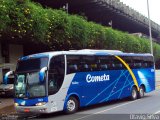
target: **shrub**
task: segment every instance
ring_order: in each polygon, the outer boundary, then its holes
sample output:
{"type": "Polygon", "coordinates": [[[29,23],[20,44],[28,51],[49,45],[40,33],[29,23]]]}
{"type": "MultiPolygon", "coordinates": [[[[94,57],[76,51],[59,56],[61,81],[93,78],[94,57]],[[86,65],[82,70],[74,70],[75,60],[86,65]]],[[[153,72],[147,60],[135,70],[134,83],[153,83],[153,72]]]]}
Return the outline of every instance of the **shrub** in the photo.
{"type": "MultiPolygon", "coordinates": [[[[101,49],[109,49],[113,50],[115,49],[121,50],[125,52],[148,53],[150,52],[150,43],[148,39],[142,38],[137,37],[124,32],[100,25],[93,22],[88,22],[85,18],[75,15],[70,15],[61,10],[56,10],[49,8],[43,8],[40,4],[32,2],[28,0],[0,0],[0,39],[7,37],[11,39],[11,40],[15,40],[19,39],[22,41],[38,42],[39,43],[46,44],[53,50],[57,50],[80,49],[84,48],[101,49]]],[[[160,45],[156,43],[153,44],[154,51],[154,55],[157,61],[160,57],[160,45]]]]}

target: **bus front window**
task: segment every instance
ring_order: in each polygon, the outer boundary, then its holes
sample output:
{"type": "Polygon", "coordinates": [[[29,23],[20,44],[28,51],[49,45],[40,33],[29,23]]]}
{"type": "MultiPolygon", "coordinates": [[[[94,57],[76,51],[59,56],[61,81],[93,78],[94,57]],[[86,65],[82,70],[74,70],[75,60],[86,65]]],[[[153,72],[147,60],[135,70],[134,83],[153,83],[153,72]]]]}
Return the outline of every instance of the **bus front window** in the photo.
{"type": "Polygon", "coordinates": [[[45,84],[43,83],[44,84],[40,83],[39,78],[39,72],[34,72],[32,73],[28,73],[27,76],[27,83],[28,81],[27,88],[28,86],[27,91],[27,93],[29,97],[41,97],[45,96],[45,84]]]}
{"type": "Polygon", "coordinates": [[[46,92],[46,78],[42,83],[39,79],[39,72],[41,68],[46,67],[47,67],[48,62],[48,58],[35,58],[37,59],[32,59],[21,61],[20,60],[17,66],[18,66],[16,71],[16,75],[15,90],[15,97],[20,98],[28,98],[45,97],[47,95],[46,92]]]}
{"type": "Polygon", "coordinates": [[[25,81],[25,75],[21,74],[20,74],[18,75],[17,76],[17,80],[15,84],[15,93],[16,97],[25,97],[26,84],[25,81]]]}
{"type": "Polygon", "coordinates": [[[45,85],[45,81],[44,83],[41,83],[39,80],[39,72],[33,72],[29,73],[23,74],[18,74],[17,76],[17,80],[15,84],[15,93],[16,97],[24,98],[28,98],[43,97],[46,95],[45,85]]]}

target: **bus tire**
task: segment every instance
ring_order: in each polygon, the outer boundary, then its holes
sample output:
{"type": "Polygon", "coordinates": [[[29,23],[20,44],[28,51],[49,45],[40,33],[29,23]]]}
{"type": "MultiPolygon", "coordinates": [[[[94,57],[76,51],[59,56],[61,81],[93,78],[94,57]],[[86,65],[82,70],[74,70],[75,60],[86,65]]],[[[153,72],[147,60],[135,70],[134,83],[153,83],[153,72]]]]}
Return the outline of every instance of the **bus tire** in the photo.
{"type": "Polygon", "coordinates": [[[145,91],[144,86],[140,86],[138,94],[138,98],[143,98],[144,97],[144,93],[145,91]]]}
{"type": "Polygon", "coordinates": [[[137,87],[132,87],[130,99],[131,97],[131,100],[136,100],[138,97],[138,92],[136,88],[137,87]]]}
{"type": "Polygon", "coordinates": [[[66,104],[66,108],[65,112],[68,114],[70,114],[75,113],[78,109],[78,100],[74,97],[71,96],[68,100],[66,104]]]}

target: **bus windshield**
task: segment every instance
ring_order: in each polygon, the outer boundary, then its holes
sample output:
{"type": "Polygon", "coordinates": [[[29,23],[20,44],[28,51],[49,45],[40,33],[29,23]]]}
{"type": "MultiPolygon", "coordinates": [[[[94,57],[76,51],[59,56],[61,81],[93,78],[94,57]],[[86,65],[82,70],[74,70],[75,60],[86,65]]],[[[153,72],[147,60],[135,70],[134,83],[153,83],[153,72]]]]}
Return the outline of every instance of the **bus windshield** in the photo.
{"type": "Polygon", "coordinates": [[[15,84],[15,96],[19,98],[28,98],[43,97],[46,95],[45,84],[44,82],[43,84],[39,82],[39,72],[33,72],[29,73],[17,74],[17,80],[15,84]]]}
{"type": "Polygon", "coordinates": [[[39,79],[39,70],[44,67],[47,67],[48,61],[48,59],[44,58],[40,58],[38,59],[34,59],[22,61],[19,62],[16,70],[16,74],[15,89],[15,97],[20,98],[31,98],[42,97],[46,96],[46,80],[44,80],[43,84],[39,79]]]}
{"type": "Polygon", "coordinates": [[[42,58],[38,58],[34,59],[22,60],[18,61],[17,67],[16,70],[17,73],[21,72],[36,71],[41,69],[42,68],[47,66],[48,64],[48,58],[46,57],[42,58]]]}

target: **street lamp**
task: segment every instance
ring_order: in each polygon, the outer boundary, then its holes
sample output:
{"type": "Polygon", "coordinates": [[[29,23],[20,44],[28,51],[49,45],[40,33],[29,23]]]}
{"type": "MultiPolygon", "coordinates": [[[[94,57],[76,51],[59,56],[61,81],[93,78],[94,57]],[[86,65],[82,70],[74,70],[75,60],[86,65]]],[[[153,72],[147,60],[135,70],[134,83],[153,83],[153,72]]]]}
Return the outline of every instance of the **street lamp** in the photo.
{"type": "Polygon", "coordinates": [[[147,9],[148,13],[149,27],[149,31],[150,43],[151,53],[153,56],[153,47],[152,38],[151,25],[150,15],[149,6],[149,1],[147,0],[147,9]]]}

